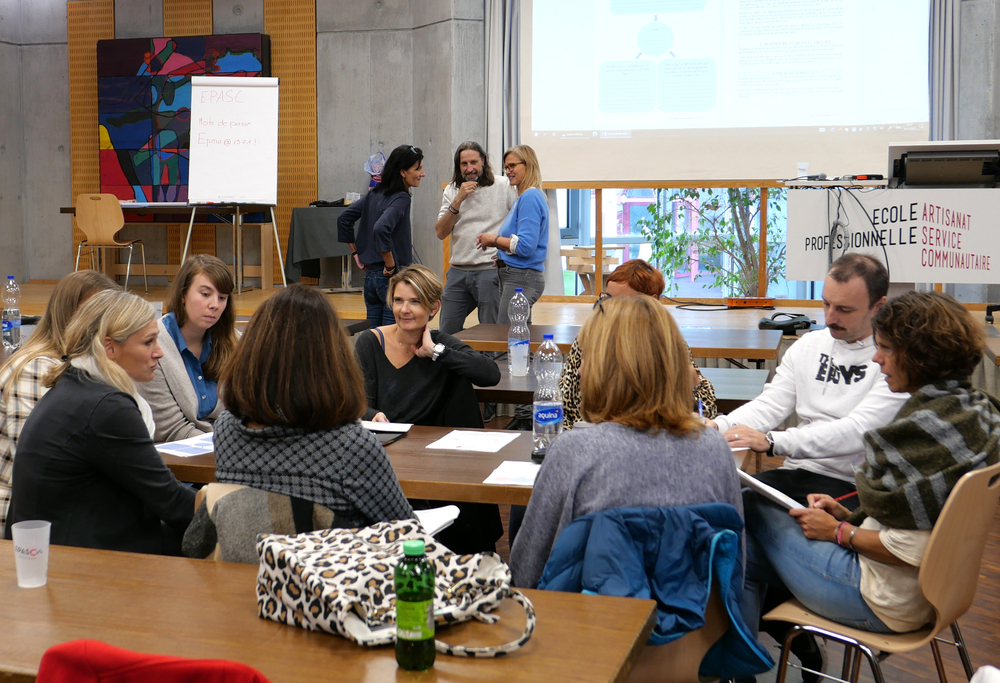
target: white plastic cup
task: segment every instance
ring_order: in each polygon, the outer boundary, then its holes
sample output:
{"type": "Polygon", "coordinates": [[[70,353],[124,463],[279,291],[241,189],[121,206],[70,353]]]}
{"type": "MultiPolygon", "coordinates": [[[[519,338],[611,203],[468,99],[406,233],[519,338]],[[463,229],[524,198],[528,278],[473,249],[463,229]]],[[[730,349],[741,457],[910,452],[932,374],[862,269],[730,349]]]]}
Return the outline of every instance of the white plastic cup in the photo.
{"type": "Polygon", "coordinates": [[[22,588],[32,588],[44,586],[47,581],[47,576],[51,523],[43,520],[28,520],[12,524],[12,535],[15,555],[18,586],[22,588]]]}

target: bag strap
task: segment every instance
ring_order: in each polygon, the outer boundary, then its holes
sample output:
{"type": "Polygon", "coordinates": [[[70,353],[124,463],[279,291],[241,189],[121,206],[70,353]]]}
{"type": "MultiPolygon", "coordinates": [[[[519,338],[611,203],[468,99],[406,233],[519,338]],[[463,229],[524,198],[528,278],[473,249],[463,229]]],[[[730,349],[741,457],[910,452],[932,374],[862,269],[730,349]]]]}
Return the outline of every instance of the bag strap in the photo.
{"type": "Polygon", "coordinates": [[[504,656],[521,648],[532,636],[536,623],[535,609],[529,598],[517,590],[511,590],[509,596],[524,608],[527,617],[524,631],[517,640],[498,646],[476,647],[468,647],[445,643],[439,640],[435,640],[436,652],[460,657],[477,658],[493,658],[504,656]]]}

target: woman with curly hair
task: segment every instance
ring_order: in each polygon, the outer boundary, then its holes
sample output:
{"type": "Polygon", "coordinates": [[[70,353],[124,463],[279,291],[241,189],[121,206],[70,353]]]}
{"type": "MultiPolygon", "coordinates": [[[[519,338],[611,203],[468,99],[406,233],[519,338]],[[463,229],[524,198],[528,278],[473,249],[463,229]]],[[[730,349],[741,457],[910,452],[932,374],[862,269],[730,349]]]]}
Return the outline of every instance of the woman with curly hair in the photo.
{"type": "Polygon", "coordinates": [[[912,394],[890,424],[865,433],[866,456],[856,475],[860,507],[853,513],[826,494],[809,494],[807,508],[786,510],[755,496],[747,499],[745,512],[748,543],[747,582],[743,605],[746,618],[758,609],[762,583],[784,587],[813,612],[851,627],[880,633],[912,631],[935,619],[933,608],[921,593],[918,580],[921,559],[935,523],[952,488],[965,473],[997,462],[1000,445],[1000,401],[971,385],[970,376],[983,354],[984,332],[958,301],[936,292],[909,292],[885,304],[873,320],[877,351],[874,357],[893,391],[912,394]]]}

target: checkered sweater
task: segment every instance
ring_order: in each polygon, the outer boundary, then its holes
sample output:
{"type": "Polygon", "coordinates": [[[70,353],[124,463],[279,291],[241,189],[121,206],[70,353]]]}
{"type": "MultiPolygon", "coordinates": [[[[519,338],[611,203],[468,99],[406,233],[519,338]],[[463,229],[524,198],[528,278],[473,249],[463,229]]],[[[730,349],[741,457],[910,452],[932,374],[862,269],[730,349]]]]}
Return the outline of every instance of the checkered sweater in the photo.
{"type": "Polygon", "coordinates": [[[271,426],[260,429],[251,429],[229,411],[224,411],[216,422],[213,438],[216,462],[216,479],[221,483],[237,484],[303,499],[325,506],[334,512],[336,527],[360,527],[383,521],[413,518],[413,510],[405,497],[387,456],[375,435],[361,427],[360,421],[351,422],[330,430],[311,431],[285,426],[271,426]]]}
{"type": "MultiPolygon", "coordinates": [[[[52,367],[58,363],[57,359],[46,356],[40,356],[28,362],[23,368],[11,392],[0,396],[0,532],[4,527],[11,497],[12,475],[17,443],[25,422],[35,405],[48,390],[43,384],[44,377],[52,367]]],[[[8,365],[0,375],[0,391],[7,382],[10,376],[11,369],[8,365]]]]}

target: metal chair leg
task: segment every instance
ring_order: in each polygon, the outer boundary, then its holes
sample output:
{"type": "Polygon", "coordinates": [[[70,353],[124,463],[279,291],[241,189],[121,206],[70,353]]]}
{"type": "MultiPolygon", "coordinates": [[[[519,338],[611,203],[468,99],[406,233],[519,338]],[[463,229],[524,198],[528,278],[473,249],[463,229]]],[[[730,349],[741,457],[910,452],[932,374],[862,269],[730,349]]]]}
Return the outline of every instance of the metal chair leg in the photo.
{"type": "Polygon", "coordinates": [[[131,263],[134,245],[129,245],[129,249],[130,251],[127,264],[126,275],[124,287],[125,291],[128,291],[128,283],[130,272],[130,265],[131,263]]]}
{"type": "Polygon", "coordinates": [[[971,680],[974,674],[974,669],[963,637],[957,621],[955,621],[950,626],[960,658],[968,680],[971,680]]]}
{"type": "Polygon", "coordinates": [[[930,645],[934,659],[940,683],[947,683],[947,677],[943,661],[938,644],[936,640],[931,640],[930,645]]]}
{"type": "Polygon", "coordinates": [[[139,244],[142,258],[144,283],[145,293],[149,295],[148,288],[148,282],[146,268],[146,264],[144,254],[144,244],[140,239],[137,243],[139,244]]]}
{"type": "Polygon", "coordinates": [[[862,656],[860,652],[854,652],[854,659],[849,680],[853,683],[858,683],[860,676],[860,671],[862,659],[862,656]]]}
{"type": "Polygon", "coordinates": [[[78,245],[78,249],[74,271],[75,272],[79,270],[79,264],[83,245],[83,241],[78,245]]]}

